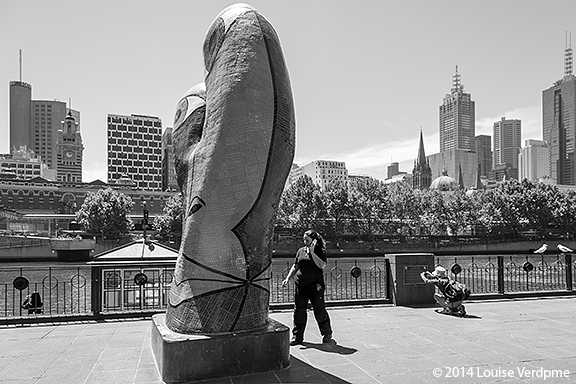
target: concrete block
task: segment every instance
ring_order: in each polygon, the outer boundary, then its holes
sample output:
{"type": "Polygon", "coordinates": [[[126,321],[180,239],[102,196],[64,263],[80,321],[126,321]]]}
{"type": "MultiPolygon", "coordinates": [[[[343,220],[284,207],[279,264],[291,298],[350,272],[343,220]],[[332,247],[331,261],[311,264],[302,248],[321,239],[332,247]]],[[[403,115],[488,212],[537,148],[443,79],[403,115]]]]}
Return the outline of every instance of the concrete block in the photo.
{"type": "Polygon", "coordinates": [[[434,255],[430,253],[407,253],[405,254],[386,254],[390,264],[389,272],[390,290],[394,305],[401,306],[406,306],[428,304],[432,304],[436,302],[433,297],[435,289],[435,285],[424,283],[419,274],[426,269],[430,271],[434,270],[434,255]]]}
{"type": "Polygon", "coordinates": [[[266,327],[254,330],[215,334],[182,334],[171,331],[165,324],[165,313],[152,316],[152,349],[161,378],[165,383],[178,383],[211,379],[221,377],[242,375],[283,369],[289,367],[290,363],[289,328],[273,319],[269,319],[269,323],[266,327]]]}

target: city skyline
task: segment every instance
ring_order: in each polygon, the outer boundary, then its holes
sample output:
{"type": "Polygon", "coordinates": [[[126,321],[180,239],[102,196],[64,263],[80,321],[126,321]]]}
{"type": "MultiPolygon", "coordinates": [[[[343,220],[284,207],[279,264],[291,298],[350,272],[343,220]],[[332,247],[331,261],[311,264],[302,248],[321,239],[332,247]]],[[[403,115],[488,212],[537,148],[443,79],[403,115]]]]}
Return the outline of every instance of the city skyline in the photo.
{"type": "MultiPolygon", "coordinates": [[[[427,155],[439,152],[438,108],[450,90],[456,64],[466,92],[471,94],[476,104],[476,135],[492,135],[493,123],[503,118],[522,120],[522,144],[527,139],[542,139],[542,92],[563,76],[565,33],[575,29],[571,16],[576,9],[576,3],[569,1],[546,3],[535,1],[478,2],[462,1],[365,1],[349,6],[347,2],[319,1],[304,3],[281,1],[271,3],[260,0],[249,2],[271,22],[280,37],[292,81],[297,121],[295,162],[300,166],[319,159],[345,162],[350,174],[365,174],[385,180],[390,162],[400,162],[400,170],[410,172],[417,154],[419,134],[421,128],[427,155]]],[[[0,3],[0,34],[11,37],[0,40],[0,74],[4,88],[0,95],[0,153],[9,153],[9,81],[19,80],[19,48],[23,51],[22,81],[31,83],[33,100],[71,100],[71,107],[83,114],[80,128],[85,146],[83,181],[106,180],[107,114],[158,116],[164,128],[171,127],[177,102],[185,91],[203,80],[202,44],[209,25],[221,10],[233,3],[229,1],[119,2],[106,1],[90,4],[56,0],[45,3],[7,1],[0,3]]]]}

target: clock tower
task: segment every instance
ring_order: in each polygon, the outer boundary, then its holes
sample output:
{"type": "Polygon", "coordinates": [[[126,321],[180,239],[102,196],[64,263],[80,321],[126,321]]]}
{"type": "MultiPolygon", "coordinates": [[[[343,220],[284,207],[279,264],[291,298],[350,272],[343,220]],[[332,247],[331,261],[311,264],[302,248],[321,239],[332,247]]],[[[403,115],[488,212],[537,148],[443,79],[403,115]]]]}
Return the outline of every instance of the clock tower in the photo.
{"type": "Polygon", "coordinates": [[[83,149],[82,140],[78,124],[69,109],[68,114],[62,122],[62,128],[58,131],[57,142],[57,181],[62,182],[82,182],[82,171],[83,149]]]}

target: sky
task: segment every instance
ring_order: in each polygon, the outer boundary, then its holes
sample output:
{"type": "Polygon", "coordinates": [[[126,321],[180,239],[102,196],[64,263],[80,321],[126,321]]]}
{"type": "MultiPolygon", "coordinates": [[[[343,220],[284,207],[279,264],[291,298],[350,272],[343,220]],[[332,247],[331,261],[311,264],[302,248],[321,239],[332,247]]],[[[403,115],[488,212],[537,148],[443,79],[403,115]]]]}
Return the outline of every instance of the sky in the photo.
{"type": "MultiPolygon", "coordinates": [[[[344,161],[350,174],[386,178],[387,165],[398,161],[401,171],[411,172],[417,154],[419,135],[422,130],[426,155],[439,152],[439,107],[452,86],[452,78],[457,64],[465,92],[470,93],[476,105],[476,134],[492,135],[493,123],[503,117],[522,120],[522,145],[526,139],[542,139],[541,116],[542,92],[564,75],[564,50],[567,45],[566,32],[576,31],[576,0],[356,0],[253,0],[248,3],[260,11],[273,25],[279,36],[290,75],[296,114],[296,142],[295,163],[302,165],[318,159],[344,161]]],[[[179,98],[192,86],[204,81],[202,47],[206,32],[219,12],[235,2],[216,0],[102,0],[96,1],[60,0],[35,1],[21,0],[0,0],[0,83],[4,89],[0,94],[0,153],[9,153],[9,81],[19,80],[19,50],[22,49],[22,80],[32,85],[32,100],[71,100],[72,108],[81,112],[80,127],[84,144],[83,181],[107,178],[106,120],[108,114],[140,114],[160,117],[164,127],[171,127],[179,98]]]]}

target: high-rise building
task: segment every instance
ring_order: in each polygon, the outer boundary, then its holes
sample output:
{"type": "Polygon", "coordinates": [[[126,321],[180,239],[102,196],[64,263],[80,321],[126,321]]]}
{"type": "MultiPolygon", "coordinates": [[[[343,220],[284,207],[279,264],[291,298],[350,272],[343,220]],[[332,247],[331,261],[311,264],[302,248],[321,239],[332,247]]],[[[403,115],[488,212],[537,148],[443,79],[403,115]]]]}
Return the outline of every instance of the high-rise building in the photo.
{"type": "Polygon", "coordinates": [[[543,178],[549,177],[549,161],[550,151],[545,141],[530,139],[525,141],[525,147],[521,149],[519,156],[519,179],[526,179],[533,182],[543,178]]]}
{"type": "Polygon", "coordinates": [[[31,122],[32,112],[32,85],[21,81],[10,81],[10,98],[10,151],[17,150],[24,145],[27,149],[32,149],[32,126],[31,122]]]}
{"type": "MultiPolygon", "coordinates": [[[[80,112],[66,107],[66,103],[58,100],[32,100],[32,85],[21,81],[11,81],[10,86],[10,146],[12,151],[24,146],[35,153],[49,169],[46,175],[71,174],[69,164],[65,165],[66,170],[58,170],[58,166],[64,165],[58,159],[67,156],[63,151],[65,146],[59,143],[59,132],[62,128],[63,122],[69,114],[74,119],[78,138],[81,146],[81,139],[79,126],[80,122],[80,112]]],[[[81,157],[75,159],[75,164],[79,166],[79,174],[82,174],[82,152],[78,151],[74,153],[81,157]]],[[[81,181],[81,178],[71,176],[70,180],[81,181]]]]}
{"type": "Polygon", "coordinates": [[[131,116],[108,114],[107,122],[108,126],[108,183],[114,183],[127,177],[133,180],[137,188],[152,190],[162,190],[162,123],[160,118],[156,117],[132,114],[131,116]]]}
{"type": "Polygon", "coordinates": [[[491,136],[487,135],[479,135],[475,137],[476,144],[475,147],[475,151],[478,157],[478,172],[480,177],[487,177],[492,167],[492,140],[491,136]]]}
{"type": "Polygon", "coordinates": [[[564,77],[554,82],[553,86],[543,91],[542,103],[543,129],[543,138],[548,144],[550,151],[550,178],[558,184],[569,185],[576,185],[576,78],[572,72],[573,52],[568,43],[564,53],[564,77]]]}
{"type": "Polygon", "coordinates": [[[450,94],[446,94],[444,98],[443,103],[439,108],[439,128],[440,152],[456,149],[471,151],[475,151],[475,103],[471,98],[470,94],[464,92],[464,87],[460,80],[460,76],[458,72],[458,65],[453,78],[453,86],[450,94]]]}
{"type": "Polygon", "coordinates": [[[493,125],[493,138],[494,142],[493,157],[493,168],[500,165],[509,164],[513,168],[518,169],[518,154],[520,153],[521,145],[521,121],[517,119],[507,119],[503,116],[500,121],[495,122],[493,125]]]}
{"type": "Polygon", "coordinates": [[[414,189],[421,189],[419,190],[427,189],[430,187],[432,180],[432,173],[431,168],[425,154],[423,139],[423,134],[421,129],[420,134],[420,139],[417,157],[414,162],[414,167],[412,173],[412,185],[414,189]]]}
{"type": "Polygon", "coordinates": [[[174,154],[172,142],[173,137],[172,134],[173,129],[171,127],[167,127],[164,131],[162,138],[162,190],[178,190],[179,188],[177,181],[174,164],[174,154]]]}

